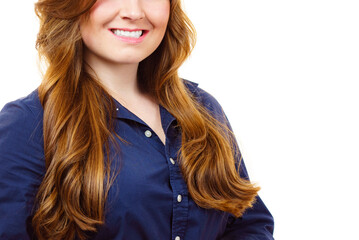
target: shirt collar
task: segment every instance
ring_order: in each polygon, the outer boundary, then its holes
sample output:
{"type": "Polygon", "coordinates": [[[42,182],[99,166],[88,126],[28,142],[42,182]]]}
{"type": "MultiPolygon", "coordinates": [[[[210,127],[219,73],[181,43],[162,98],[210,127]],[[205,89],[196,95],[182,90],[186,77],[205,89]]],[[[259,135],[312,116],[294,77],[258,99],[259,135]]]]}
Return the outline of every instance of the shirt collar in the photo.
{"type": "MultiPolygon", "coordinates": [[[[121,104],[115,99],[113,97],[113,99],[115,103],[116,112],[115,117],[121,119],[126,119],[130,120],[135,121],[144,125],[148,126],[145,122],[121,104]]],[[[174,116],[166,109],[162,106],[160,104],[160,111],[161,121],[164,131],[167,132],[167,130],[170,124],[175,120],[176,120],[174,116]]],[[[190,81],[188,80],[183,79],[183,81],[188,90],[193,94],[195,93],[198,87],[198,84],[190,81]]]]}
{"type": "MultiPolygon", "coordinates": [[[[149,127],[145,122],[136,115],[129,110],[114,99],[114,100],[116,104],[116,113],[115,117],[119,119],[125,119],[137,122],[148,127],[149,127]]],[[[160,111],[161,122],[163,129],[166,133],[171,123],[176,120],[174,116],[166,109],[161,105],[159,105],[160,111]]]]}
{"type": "Polygon", "coordinates": [[[193,94],[197,91],[198,85],[199,84],[185,79],[183,79],[183,81],[188,90],[193,94]]]}

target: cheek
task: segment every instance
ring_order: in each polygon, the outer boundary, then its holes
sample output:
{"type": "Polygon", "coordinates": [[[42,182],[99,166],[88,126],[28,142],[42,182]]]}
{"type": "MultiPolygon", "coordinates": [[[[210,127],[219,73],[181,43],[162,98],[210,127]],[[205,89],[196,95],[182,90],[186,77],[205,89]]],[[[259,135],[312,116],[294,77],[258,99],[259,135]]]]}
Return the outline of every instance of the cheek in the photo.
{"type": "Polygon", "coordinates": [[[83,41],[86,44],[84,45],[88,45],[89,41],[89,37],[91,36],[90,31],[90,27],[89,29],[90,25],[89,26],[88,22],[81,21],[79,25],[81,37],[83,41]]]}
{"type": "Polygon", "coordinates": [[[103,27],[111,18],[114,11],[110,11],[108,10],[112,8],[109,5],[110,2],[107,0],[98,0],[95,4],[91,9],[90,11],[87,19],[83,18],[80,21],[80,32],[85,45],[90,46],[96,44],[96,41],[99,35],[103,31],[103,27]]]}
{"type": "Polygon", "coordinates": [[[148,7],[147,16],[153,24],[159,28],[164,29],[162,28],[166,29],[170,13],[170,5],[169,1],[162,1],[162,3],[157,5],[154,4],[154,5],[148,7]]]}
{"type": "Polygon", "coordinates": [[[95,34],[94,26],[92,20],[90,16],[89,17],[89,18],[85,20],[86,19],[81,19],[79,25],[81,37],[86,46],[91,46],[93,43],[93,37],[95,34]]]}
{"type": "Polygon", "coordinates": [[[89,11],[88,20],[84,25],[91,25],[93,30],[100,28],[104,25],[109,22],[115,17],[118,12],[115,7],[113,1],[107,0],[97,0],[96,2],[89,11]]]}

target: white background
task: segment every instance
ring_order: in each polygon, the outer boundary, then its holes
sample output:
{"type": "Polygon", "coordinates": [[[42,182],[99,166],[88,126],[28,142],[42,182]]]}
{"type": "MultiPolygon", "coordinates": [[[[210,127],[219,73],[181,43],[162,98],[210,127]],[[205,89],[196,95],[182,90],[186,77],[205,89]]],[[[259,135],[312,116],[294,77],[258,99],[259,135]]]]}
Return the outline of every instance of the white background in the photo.
{"type": "MultiPolygon", "coordinates": [[[[359,239],[357,234],[359,209],[358,185],[359,135],[358,87],[359,77],[359,2],[346,0],[272,0],[246,0],[202,1],[185,0],[185,9],[198,30],[198,42],[193,54],[180,71],[181,76],[199,83],[201,87],[217,98],[230,120],[243,154],[252,180],[262,187],[260,195],[276,219],[275,236],[277,240],[359,239]]],[[[38,86],[40,81],[36,63],[37,56],[34,46],[38,27],[31,0],[3,1],[0,12],[0,27],[1,31],[0,46],[0,108],[6,103],[27,94],[38,86]]]]}

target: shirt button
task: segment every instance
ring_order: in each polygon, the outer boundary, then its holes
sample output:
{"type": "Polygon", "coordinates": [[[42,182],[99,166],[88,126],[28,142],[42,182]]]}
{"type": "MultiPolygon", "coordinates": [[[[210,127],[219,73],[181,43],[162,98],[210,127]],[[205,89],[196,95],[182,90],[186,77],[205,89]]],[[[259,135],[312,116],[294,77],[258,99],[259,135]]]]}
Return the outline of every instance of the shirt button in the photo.
{"type": "Polygon", "coordinates": [[[119,108],[116,108],[116,111],[119,111],[119,108]]]}
{"type": "Polygon", "coordinates": [[[148,137],[148,138],[152,136],[152,132],[150,130],[146,130],[145,132],[145,136],[148,137]]]}
{"type": "Polygon", "coordinates": [[[180,195],[177,196],[177,201],[180,202],[182,201],[182,196],[180,195]]]}
{"type": "Polygon", "coordinates": [[[181,237],[177,236],[176,235],[175,240],[180,240],[180,238],[181,237]]]}
{"type": "Polygon", "coordinates": [[[175,163],[176,162],[172,159],[174,158],[170,158],[171,163],[174,165],[175,163]]]}

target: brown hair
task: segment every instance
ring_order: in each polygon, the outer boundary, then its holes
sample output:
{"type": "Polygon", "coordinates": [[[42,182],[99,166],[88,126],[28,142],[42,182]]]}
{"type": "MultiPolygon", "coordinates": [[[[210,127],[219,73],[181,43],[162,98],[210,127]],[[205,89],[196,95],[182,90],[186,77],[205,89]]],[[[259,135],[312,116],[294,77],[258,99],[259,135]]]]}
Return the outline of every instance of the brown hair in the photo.
{"type": "MultiPolygon", "coordinates": [[[[86,239],[86,232],[95,232],[98,226],[104,223],[104,208],[108,192],[114,177],[110,170],[109,145],[115,141],[111,116],[115,108],[113,100],[94,76],[85,71],[85,63],[83,59],[83,44],[79,29],[80,17],[85,15],[97,0],[39,0],[34,7],[40,20],[40,29],[37,40],[37,48],[40,56],[48,65],[38,92],[44,111],[43,126],[46,173],[39,188],[36,198],[36,207],[32,222],[37,239],[86,239]]],[[[182,135],[182,143],[179,159],[181,172],[188,186],[189,193],[198,206],[205,208],[212,208],[232,213],[237,217],[242,215],[245,209],[252,206],[259,188],[240,177],[234,161],[238,157],[233,134],[226,125],[217,119],[192,96],[178,75],[178,69],[192,51],[196,37],[194,28],[182,9],[180,0],[171,0],[170,16],[166,33],[158,49],[139,64],[138,79],[141,90],[148,92],[177,119],[182,135]]]]}

